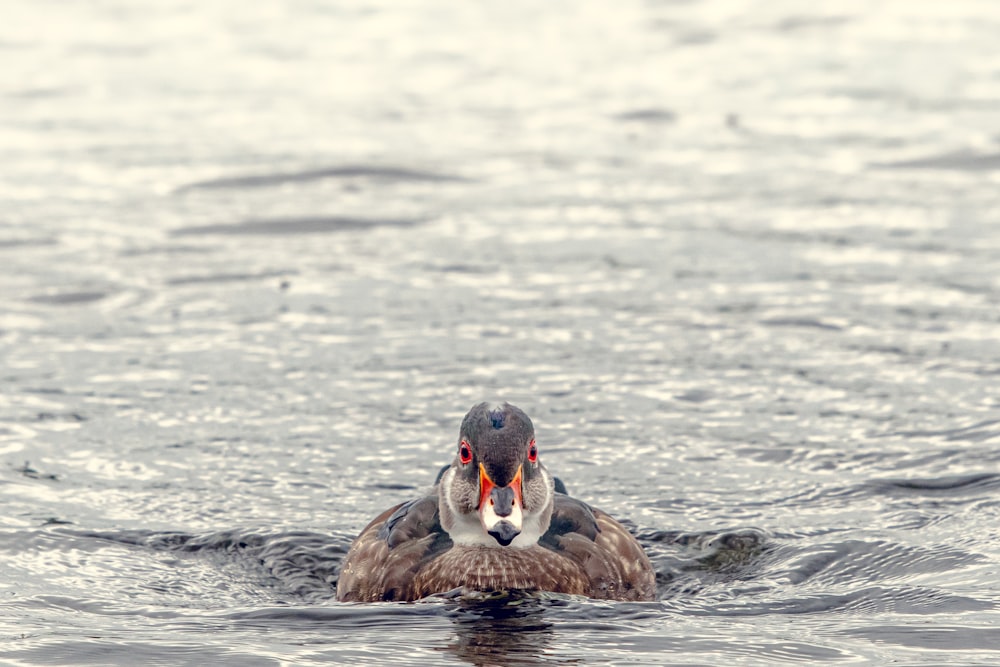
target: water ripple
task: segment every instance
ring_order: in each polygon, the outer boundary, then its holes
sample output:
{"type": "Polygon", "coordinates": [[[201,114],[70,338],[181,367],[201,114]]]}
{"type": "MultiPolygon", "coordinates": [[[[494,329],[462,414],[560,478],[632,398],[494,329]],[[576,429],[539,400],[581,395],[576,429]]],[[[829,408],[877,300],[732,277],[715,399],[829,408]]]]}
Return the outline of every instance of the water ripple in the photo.
{"type": "Polygon", "coordinates": [[[381,227],[406,228],[418,225],[422,221],[413,219],[363,218],[340,216],[315,216],[311,217],[296,217],[261,219],[253,219],[231,224],[212,224],[177,228],[171,231],[172,236],[193,236],[216,235],[236,236],[271,235],[281,236],[300,234],[317,234],[368,230],[381,227]]]}
{"type": "Polygon", "coordinates": [[[279,186],[290,183],[299,183],[335,179],[350,179],[365,178],[378,181],[427,182],[459,182],[467,180],[463,177],[429,171],[387,166],[357,165],[349,165],[288,172],[282,172],[226,177],[196,182],[182,186],[175,191],[179,193],[191,190],[233,188],[242,189],[279,186]]]}

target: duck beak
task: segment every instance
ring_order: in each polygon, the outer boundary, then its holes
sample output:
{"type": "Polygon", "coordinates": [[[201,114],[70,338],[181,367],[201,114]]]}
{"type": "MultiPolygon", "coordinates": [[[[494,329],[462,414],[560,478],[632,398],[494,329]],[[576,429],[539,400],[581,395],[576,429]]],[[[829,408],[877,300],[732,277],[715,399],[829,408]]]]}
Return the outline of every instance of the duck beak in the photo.
{"type": "Polygon", "coordinates": [[[522,470],[520,466],[511,482],[506,486],[497,486],[488,475],[484,466],[480,463],[480,493],[479,512],[484,530],[503,546],[508,546],[521,531],[523,511],[522,490],[522,470]]]}

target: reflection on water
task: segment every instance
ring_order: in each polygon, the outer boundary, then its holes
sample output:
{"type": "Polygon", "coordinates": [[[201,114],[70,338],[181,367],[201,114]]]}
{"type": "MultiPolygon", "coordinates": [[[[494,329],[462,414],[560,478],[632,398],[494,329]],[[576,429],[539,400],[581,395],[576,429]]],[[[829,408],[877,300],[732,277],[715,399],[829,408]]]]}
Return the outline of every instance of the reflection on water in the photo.
{"type": "Polygon", "coordinates": [[[548,655],[553,634],[552,624],[545,620],[546,605],[530,598],[512,599],[507,595],[466,600],[459,600],[457,608],[448,614],[455,624],[455,640],[442,649],[456,656],[464,662],[483,667],[490,665],[535,665],[564,663],[555,656],[548,655]]]}

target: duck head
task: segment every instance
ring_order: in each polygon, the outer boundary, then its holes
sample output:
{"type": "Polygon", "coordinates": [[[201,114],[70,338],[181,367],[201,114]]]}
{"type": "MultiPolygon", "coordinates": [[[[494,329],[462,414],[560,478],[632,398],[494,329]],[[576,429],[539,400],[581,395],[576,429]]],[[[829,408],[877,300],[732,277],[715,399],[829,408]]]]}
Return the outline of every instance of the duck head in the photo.
{"type": "Polygon", "coordinates": [[[472,408],[463,420],[453,462],[441,478],[439,485],[439,512],[442,526],[456,544],[476,544],[495,547],[526,547],[536,543],[549,527],[553,504],[553,480],[539,459],[532,422],[522,410],[507,403],[491,410],[486,402],[472,408]]]}

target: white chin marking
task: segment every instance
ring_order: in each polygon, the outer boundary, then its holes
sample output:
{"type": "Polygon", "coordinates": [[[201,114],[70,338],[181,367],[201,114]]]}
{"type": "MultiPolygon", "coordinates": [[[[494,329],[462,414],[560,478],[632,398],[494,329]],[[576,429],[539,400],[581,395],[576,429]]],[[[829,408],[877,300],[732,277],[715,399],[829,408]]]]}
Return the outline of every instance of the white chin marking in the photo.
{"type": "MultiPolygon", "coordinates": [[[[514,505],[511,515],[499,518],[488,503],[481,514],[477,512],[466,514],[458,512],[451,499],[449,494],[445,493],[445,498],[455,523],[448,531],[449,535],[454,543],[460,545],[476,545],[497,548],[526,548],[536,544],[544,532],[541,528],[541,507],[534,512],[523,513],[520,506],[514,505]],[[508,547],[504,547],[492,536],[487,533],[488,529],[494,527],[499,520],[507,520],[521,529],[521,533],[514,538],[508,547]]],[[[451,478],[456,472],[452,469],[447,472],[441,483],[450,488],[451,478]]],[[[551,483],[548,473],[543,469],[541,474],[551,488],[551,483]]]]}
{"type": "Polygon", "coordinates": [[[448,470],[441,481],[444,491],[444,497],[450,511],[454,523],[447,531],[453,542],[459,545],[476,545],[496,547],[500,547],[496,540],[484,531],[481,522],[477,513],[464,514],[458,510],[453,501],[449,492],[454,477],[456,473],[454,468],[448,470]]]}
{"type": "Polygon", "coordinates": [[[485,532],[477,514],[471,515],[456,515],[455,523],[449,531],[449,535],[454,543],[460,545],[476,545],[501,548],[495,538],[485,532]]]}
{"type": "Polygon", "coordinates": [[[484,506],[481,510],[482,524],[486,532],[492,530],[496,525],[500,521],[506,520],[519,530],[522,528],[522,511],[520,506],[515,502],[509,515],[504,517],[498,516],[492,503],[487,500],[484,506]]]}

